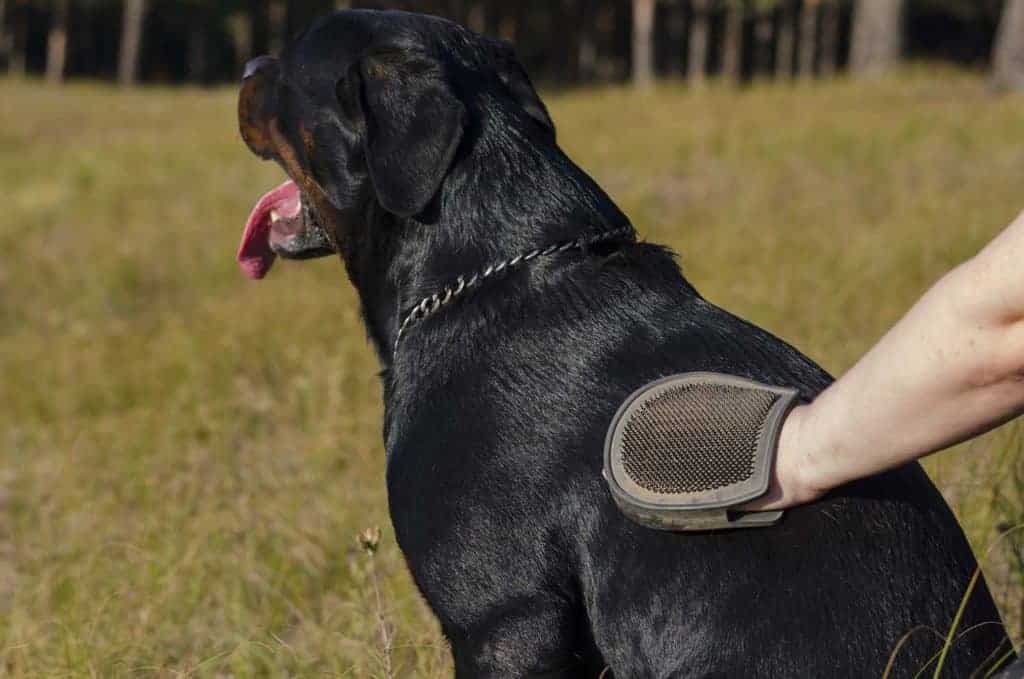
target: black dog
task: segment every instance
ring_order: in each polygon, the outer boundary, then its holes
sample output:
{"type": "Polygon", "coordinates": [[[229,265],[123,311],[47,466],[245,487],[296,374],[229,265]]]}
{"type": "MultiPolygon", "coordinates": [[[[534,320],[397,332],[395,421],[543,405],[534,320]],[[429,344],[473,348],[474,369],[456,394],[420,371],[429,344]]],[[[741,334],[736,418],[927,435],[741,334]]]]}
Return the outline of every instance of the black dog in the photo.
{"type": "MultiPolygon", "coordinates": [[[[361,299],[365,322],[384,369],[390,509],[396,535],[418,585],[443,626],[460,677],[878,677],[907,632],[890,676],[910,676],[930,662],[929,676],[977,565],[955,518],[917,464],[844,488],[819,503],[791,511],[777,527],[748,531],[676,535],[641,528],[620,515],[601,476],[603,436],[616,409],[634,389],[657,378],[685,371],[715,371],[797,388],[809,399],[829,385],[830,377],[792,347],[707,302],[686,282],[666,249],[635,242],[627,219],[598,186],[560,151],[551,119],[510,49],[444,20],[399,12],[344,11],[319,21],[278,59],[260,58],[249,67],[239,104],[242,133],[255,154],[278,161],[293,180],[265,197],[249,221],[240,256],[250,276],[263,276],[276,254],[294,258],[339,252],[361,299]],[[509,265],[487,277],[471,275],[501,261],[509,265]]],[[[983,580],[970,595],[942,676],[966,677],[1013,653],[983,580]]]]}

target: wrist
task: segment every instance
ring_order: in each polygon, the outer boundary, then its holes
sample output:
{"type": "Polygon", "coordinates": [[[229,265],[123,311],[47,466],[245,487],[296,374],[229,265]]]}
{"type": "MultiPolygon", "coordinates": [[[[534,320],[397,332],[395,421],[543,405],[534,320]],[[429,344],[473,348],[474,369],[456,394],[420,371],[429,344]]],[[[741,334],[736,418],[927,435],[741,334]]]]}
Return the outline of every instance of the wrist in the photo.
{"type": "Polygon", "coordinates": [[[803,405],[795,408],[788,414],[780,433],[769,491],[763,496],[743,507],[748,510],[759,510],[763,511],[789,508],[810,502],[822,496],[828,489],[821,484],[818,470],[813,463],[814,457],[808,445],[808,427],[812,412],[811,406],[803,405]]]}
{"type": "Polygon", "coordinates": [[[812,446],[813,438],[808,435],[813,415],[813,405],[799,405],[791,411],[781,431],[776,461],[776,479],[782,495],[788,504],[797,505],[812,501],[822,496],[829,490],[823,479],[815,451],[812,446]]]}

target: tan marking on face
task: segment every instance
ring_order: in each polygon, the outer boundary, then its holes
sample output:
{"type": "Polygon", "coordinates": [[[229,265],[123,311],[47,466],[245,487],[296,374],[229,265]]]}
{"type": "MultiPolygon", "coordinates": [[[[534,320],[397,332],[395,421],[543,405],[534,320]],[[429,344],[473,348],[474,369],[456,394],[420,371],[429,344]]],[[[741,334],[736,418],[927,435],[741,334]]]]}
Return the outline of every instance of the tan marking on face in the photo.
{"type": "Polygon", "coordinates": [[[315,145],[313,135],[311,131],[304,127],[300,126],[299,131],[300,137],[302,138],[304,146],[308,156],[311,156],[315,148],[315,145]]]}
{"type": "Polygon", "coordinates": [[[238,115],[242,137],[253,151],[260,155],[266,155],[270,150],[270,140],[267,135],[265,126],[261,125],[262,111],[265,96],[263,90],[265,86],[259,78],[253,78],[248,80],[243,84],[238,103],[238,115]]]}
{"type": "MultiPolygon", "coordinates": [[[[268,127],[271,140],[288,174],[303,190],[306,196],[311,200],[322,219],[333,221],[334,210],[327,198],[326,193],[320,185],[302,169],[294,149],[280,130],[278,118],[273,118],[268,127]]],[[[307,130],[300,128],[300,135],[308,153],[313,149],[312,138],[307,130]]],[[[338,249],[334,225],[332,222],[327,229],[328,224],[324,224],[324,229],[334,248],[338,249]]]]}

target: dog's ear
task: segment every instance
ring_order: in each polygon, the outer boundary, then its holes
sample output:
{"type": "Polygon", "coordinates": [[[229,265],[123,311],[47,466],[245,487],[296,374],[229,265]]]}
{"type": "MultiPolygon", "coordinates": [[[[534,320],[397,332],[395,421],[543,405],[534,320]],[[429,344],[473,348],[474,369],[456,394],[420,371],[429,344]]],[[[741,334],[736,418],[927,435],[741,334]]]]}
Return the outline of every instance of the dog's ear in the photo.
{"type": "Polygon", "coordinates": [[[422,212],[435,196],[449,170],[463,136],[467,113],[465,107],[452,91],[438,63],[423,55],[397,51],[367,56],[352,68],[344,82],[339,84],[338,94],[344,109],[354,104],[358,109],[365,127],[363,143],[368,167],[378,200],[386,210],[402,217],[412,217],[422,212]]]}
{"type": "Polygon", "coordinates": [[[517,102],[521,105],[527,114],[549,130],[553,138],[556,134],[556,128],[547,108],[536,91],[525,69],[518,60],[514,47],[506,41],[492,38],[486,38],[488,49],[499,77],[517,102]]]}

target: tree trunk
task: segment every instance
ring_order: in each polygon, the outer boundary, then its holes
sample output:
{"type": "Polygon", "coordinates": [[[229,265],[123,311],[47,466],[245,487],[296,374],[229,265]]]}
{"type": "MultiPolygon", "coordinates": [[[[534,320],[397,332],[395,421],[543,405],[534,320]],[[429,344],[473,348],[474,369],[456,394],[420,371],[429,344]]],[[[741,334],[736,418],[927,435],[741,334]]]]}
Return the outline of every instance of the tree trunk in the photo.
{"type": "Polygon", "coordinates": [[[633,52],[633,81],[635,86],[642,88],[647,88],[651,86],[654,80],[653,57],[653,36],[655,5],[655,0],[633,0],[633,34],[632,38],[633,52]]]}
{"type": "Polygon", "coordinates": [[[794,21],[791,2],[783,2],[780,6],[780,14],[777,32],[775,60],[775,77],[781,79],[789,79],[792,75],[795,46],[794,21]]]}
{"type": "Polygon", "coordinates": [[[689,49],[687,69],[687,79],[693,85],[702,85],[705,81],[706,75],[709,32],[709,0],[692,0],[693,16],[689,42],[689,49]]]}
{"type": "Polygon", "coordinates": [[[818,0],[804,0],[801,15],[799,41],[800,39],[799,64],[798,73],[805,78],[813,78],[815,69],[816,53],[818,39],[818,14],[819,4],[818,0]]]}
{"type": "Polygon", "coordinates": [[[284,48],[287,37],[287,11],[288,7],[285,0],[271,0],[267,10],[269,34],[269,40],[270,52],[275,55],[279,55],[284,48]]]}
{"type": "Polygon", "coordinates": [[[500,37],[518,47],[523,31],[523,27],[526,21],[527,15],[525,6],[526,2],[515,2],[512,7],[505,6],[505,11],[501,21],[499,33],[500,37]]]}
{"type": "Polygon", "coordinates": [[[901,55],[903,38],[903,0],[860,0],[856,3],[850,65],[853,73],[860,76],[873,77],[883,74],[895,64],[901,55]]]}
{"type": "Polygon", "coordinates": [[[122,19],[122,30],[119,60],[118,78],[121,86],[131,86],[137,81],[139,59],[141,50],[146,9],[146,0],[124,0],[124,5],[122,19]]]}
{"type": "Polygon", "coordinates": [[[826,0],[822,3],[821,50],[820,74],[824,77],[833,77],[837,69],[839,26],[839,7],[831,0],[826,0]]]}
{"type": "Polygon", "coordinates": [[[236,75],[241,78],[245,65],[253,56],[254,35],[252,14],[245,10],[239,10],[228,16],[227,27],[233,46],[236,66],[236,75]]]}
{"type": "Polygon", "coordinates": [[[67,54],[68,28],[70,9],[70,0],[55,0],[47,42],[46,79],[52,83],[63,83],[67,54]]]}
{"type": "Polygon", "coordinates": [[[745,2],[733,0],[726,7],[725,31],[722,43],[722,54],[721,58],[722,70],[722,75],[727,78],[738,81],[742,76],[743,28],[745,9],[745,2]]]}
{"type": "Polygon", "coordinates": [[[993,55],[993,84],[1000,89],[1024,91],[1024,0],[1006,0],[993,55]]]}
{"type": "Polygon", "coordinates": [[[477,0],[470,4],[467,15],[467,24],[470,29],[481,34],[485,33],[487,24],[487,14],[485,5],[482,0],[477,0]]]}

